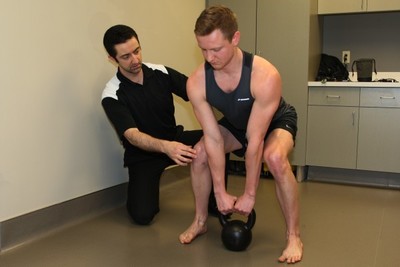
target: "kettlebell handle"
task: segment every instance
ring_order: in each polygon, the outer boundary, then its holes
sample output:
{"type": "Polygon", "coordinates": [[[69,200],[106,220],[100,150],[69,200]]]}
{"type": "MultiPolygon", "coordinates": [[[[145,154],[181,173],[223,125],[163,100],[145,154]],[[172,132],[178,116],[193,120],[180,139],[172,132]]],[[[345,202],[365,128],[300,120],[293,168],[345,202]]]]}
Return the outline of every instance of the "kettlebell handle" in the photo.
{"type": "MultiPolygon", "coordinates": [[[[252,209],[251,213],[249,215],[246,224],[245,222],[245,227],[249,230],[251,230],[255,224],[256,220],[256,213],[254,209],[252,209]]],[[[228,219],[229,215],[224,215],[221,213],[220,212],[219,220],[221,225],[223,226],[227,224],[228,222],[227,217],[228,219]]]]}

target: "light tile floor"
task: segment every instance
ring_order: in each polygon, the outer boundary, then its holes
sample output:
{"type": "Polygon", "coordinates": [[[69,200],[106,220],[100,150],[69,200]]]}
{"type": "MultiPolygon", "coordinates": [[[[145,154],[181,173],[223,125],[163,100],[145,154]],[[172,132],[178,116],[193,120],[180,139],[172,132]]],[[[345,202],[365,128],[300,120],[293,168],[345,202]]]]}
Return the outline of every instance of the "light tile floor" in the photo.
{"type": "MultiPolygon", "coordinates": [[[[233,252],[225,250],[220,239],[221,226],[214,216],[209,219],[209,231],[189,245],[181,245],[178,241],[178,235],[191,223],[193,214],[193,199],[188,172],[183,171],[185,178],[163,185],[161,192],[161,211],[152,225],[148,227],[139,226],[131,224],[123,207],[119,208],[95,218],[52,234],[38,240],[4,252],[0,256],[0,267],[18,266],[41,267],[53,266],[62,267],[97,266],[163,267],[246,266],[286,266],[277,262],[277,258],[285,245],[285,233],[284,222],[276,199],[273,179],[262,179],[259,186],[256,205],[257,221],[252,231],[253,241],[245,252],[233,252]]],[[[303,260],[295,266],[317,267],[344,266],[381,267],[400,266],[400,191],[396,190],[312,182],[299,183],[301,203],[301,232],[305,248],[303,260]]],[[[240,193],[245,182],[243,176],[229,176],[229,192],[240,193]]],[[[182,175],[182,171],[178,168],[177,175],[182,175]]]]}

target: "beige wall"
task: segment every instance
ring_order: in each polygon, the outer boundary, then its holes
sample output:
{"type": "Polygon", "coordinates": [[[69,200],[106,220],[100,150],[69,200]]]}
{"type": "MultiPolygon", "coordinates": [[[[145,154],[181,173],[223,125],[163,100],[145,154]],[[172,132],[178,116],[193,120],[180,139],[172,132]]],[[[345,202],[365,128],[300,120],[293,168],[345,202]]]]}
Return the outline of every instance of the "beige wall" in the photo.
{"type": "MultiPolygon", "coordinates": [[[[6,0],[1,2],[0,17],[0,31],[1,35],[0,56],[1,89],[0,108],[0,222],[42,208],[125,182],[128,174],[122,167],[122,151],[115,134],[107,121],[100,104],[100,95],[105,82],[115,73],[115,67],[108,62],[101,42],[104,31],[111,25],[122,23],[133,26],[139,34],[143,48],[144,61],[168,65],[188,74],[202,61],[200,52],[197,48],[193,34],[194,21],[205,5],[203,0],[150,0],[144,1],[110,0],[61,0],[57,1],[45,0],[6,0]]],[[[189,105],[178,102],[178,121],[190,128],[198,127],[189,105]]]]}

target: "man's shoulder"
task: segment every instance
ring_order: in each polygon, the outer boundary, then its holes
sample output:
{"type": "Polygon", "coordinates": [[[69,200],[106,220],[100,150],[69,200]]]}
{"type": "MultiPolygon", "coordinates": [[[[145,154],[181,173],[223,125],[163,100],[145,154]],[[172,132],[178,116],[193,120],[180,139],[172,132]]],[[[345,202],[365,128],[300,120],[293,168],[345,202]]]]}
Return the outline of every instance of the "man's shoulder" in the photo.
{"type": "Polygon", "coordinates": [[[187,84],[187,89],[188,95],[195,96],[195,95],[204,99],[205,95],[205,71],[204,67],[205,65],[203,62],[201,65],[197,67],[195,71],[189,76],[187,84]]]}
{"type": "Polygon", "coordinates": [[[117,100],[118,100],[117,94],[117,90],[119,89],[120,82],[121,83],[116,74],[106,83],[105,89],[104,87],[102,94],[102,99],[109,97],[113,98],[117,100]]]}
{"type": "Polygon", "coordinates": [[[199,65],[189,77],[189,79],[194,80],[200,79],[204,79],[205,77],[205,63],[203,63],[199,65]]]}
{"type": "Polygon", "coordinates": [[[259,83],[259,85],[267,84],[271,82],[272,81],[280,80],[280,74],[276,67],[270,62],[267,60],[261,57],[257,56],[254,57],[252,75],[252,80],[257,80],[259,83]]]}
{"type": "Polygon", "coordinates": [[[157,64],[151,63],[145,62],[147,63],[143,63],[143,64],[146,69],[146,66],[149,70],[154,71],[159,71],[165,74],[168,74],[168,70],[166,66],[161,64],[157,64]]]}
{"type": "Polygon", "coordinates": [[[253,70],[261,70],[268,73],[271,72],[277,72],[277,70],[276,68],[271,62],[264,58],[257,55],[255,55],[253,59],[253,70]]]}

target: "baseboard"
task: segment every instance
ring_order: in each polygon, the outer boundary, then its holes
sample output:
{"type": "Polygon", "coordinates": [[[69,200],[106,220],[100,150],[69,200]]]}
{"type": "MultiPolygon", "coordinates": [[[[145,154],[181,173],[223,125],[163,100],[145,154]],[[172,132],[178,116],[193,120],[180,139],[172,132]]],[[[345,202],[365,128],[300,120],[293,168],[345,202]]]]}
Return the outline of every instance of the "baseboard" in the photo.
{"type": "Polygon", "coordinates": [[[83,221],[108,211],[125,204],[126,199],[127,183],[112,187],[68,201],[52,206],[26,214],[6,221],[0,222],[0,252],[5,251],[60,229],[83,221]]]}
{"type": "Polygon", "coordinates": [[[377,172],[360,170],[344,169],[312,166],[308,166],[308,172],[307,179],[317,181],[338,183],[358,185],[379,187],[396,188],[400,188],[400,174],[396,173],[377,172]]]}

